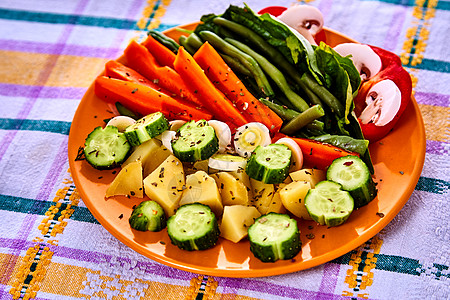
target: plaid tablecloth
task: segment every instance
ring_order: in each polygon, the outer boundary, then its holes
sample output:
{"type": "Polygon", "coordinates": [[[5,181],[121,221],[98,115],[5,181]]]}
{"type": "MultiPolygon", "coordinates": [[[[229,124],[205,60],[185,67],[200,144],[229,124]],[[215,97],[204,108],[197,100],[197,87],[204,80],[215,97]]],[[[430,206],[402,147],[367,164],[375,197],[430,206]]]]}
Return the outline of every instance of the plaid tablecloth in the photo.
{"type": "MultiPolygon", "coordinates": [[[[256,278],[228,278],[189,273],[160,264],[135,252],[117,240],[97,222],[83,203],[71,178],[67,156],[68,135],[74,113],[84,93],[109,59],[118,57],[131,39],[144,35],[147,29],[164,30],[174,26],[199,20],[201,15],[210,12],[221,13],[230,5],[228,1],[136,0],[77,0],[59,1],[1,0],[0,5],[0,299],[342,299],[450,299],[450,214],[449,121],[450,93],[450,2],[441,0],[301,1],[319,8],[323,13],[326,25],[361,42],[383,47],[400,55],[405,67],[412,74],[415,96],[424,119],[427,139],[425,165],[415,190],[406,205],[389,225],[369,241],[340,258],[308,270],[279,276],[256,278]]],[[[256,11],[270,5],[291,6],[296,1],[265,1],[247,0],[247,4],[256,11]]]]}

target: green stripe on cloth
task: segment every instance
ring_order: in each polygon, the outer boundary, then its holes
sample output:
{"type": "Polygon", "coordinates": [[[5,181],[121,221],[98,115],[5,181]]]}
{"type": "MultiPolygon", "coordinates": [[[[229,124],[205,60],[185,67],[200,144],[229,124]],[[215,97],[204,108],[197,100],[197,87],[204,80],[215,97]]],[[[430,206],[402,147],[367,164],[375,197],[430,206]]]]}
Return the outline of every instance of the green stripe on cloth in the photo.
{"type": "MultiPolygon", "coordinates": [[[[51,201],[45,201],[26,198],[4,195],[0,195],[0,210],[22,213],[40,215],[44,215],[52,205],[55,205],[55,202],[51,201]]],[[[87,208],[78,206],[72,206],[74,212],[70,218],[72,220],[97,224],[100,224],[93,216],[87,208]]]]}
{"type": "Polygon", "coordinates": [[[439,179],[424,177],[420,177],[417,184],[415,188],[417,190],[429,192],[437,194],[442,194],[447,193],[450,189],[450,183],[446,181],[439,179]]]}
{"type": "Polygon", "coordinates": [[[7,130],[18,130],[41,131],[55,133],[63,134],[68,135],[70,130],[71,122],[62,121],[46,120],[17,119],[4,118],[0,118],[0,129],[7,130]]]}
{"type": "Polygon", "coordinates": [[[7,9],[0,8],[0,19],[34,22],[57,24],[69,24],[89,26],[94,26],[107,28],[126,29],[124,30],[137,29],[136,24],[136,20],[118,19],[113,18],[97,17],[66,14],[49,13],[7,9]]]}

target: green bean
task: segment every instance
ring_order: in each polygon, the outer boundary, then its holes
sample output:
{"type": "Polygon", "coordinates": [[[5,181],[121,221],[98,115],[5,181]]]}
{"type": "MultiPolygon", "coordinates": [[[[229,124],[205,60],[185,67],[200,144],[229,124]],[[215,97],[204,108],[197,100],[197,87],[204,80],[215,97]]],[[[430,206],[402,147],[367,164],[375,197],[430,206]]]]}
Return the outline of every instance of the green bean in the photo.
{"type": "Polygon", "coordinates": [[[193,33],[189,34],[186,41],[191,47],[196,49],[197,50],[203,45],[203,41],[200,38],[196,33],[192,32],[193,33]]]}
{"type": "Polygon", "coordinates": [[[274,47],[270,44],[262,37],[256,33],[252,30],[240,24],[226,19],[221,17],[213,18],[213,22],[218,25],[226,28],[234,32],[243,38],[249,41],[261,51],[270,58],[271,61],[290,76],[296,83],[300,83],[301,75],[291,63],[274,47]]]}
{"type": "Polygon", "coordinates": [[[345,113],[345,108],[334,95],[332,95],[330,91],[326,88],[318,83],[311,75],[304,73],[301,78],[304,84],[310,88],[331,110],[333,112],[339,117],[343,117],[345,113]]]}
{"type": "Polygon", "coordinates": [[[262,98],[258,100],[267,106],[273,111],[281,118],[284,120],[290,121],[291,120],[298,116],[300,113],[294,110],[290,109],[285,106],[275,103],[270,100],[262,98]]]}
{"type": "Polygon", "coordinates": [[[190,45],[189,45],[187,41],[189,39],[185,36],[183,35],[179,37],[179,42],[181,46],[183,46],[192,56],[196,51],[197,49],[194,48],[190,45]]]}
{"type": "Polygon", "coordinates": [[[272,64],[263,56],[259,54],[253,50],[247,45],[236,40],[229,39],[225,39],[225,40],[238,48],[242,51],[254,58],[265,72],[277,85],[289,100],[295,108],[301,112],[307,110],[309,106],[302,97],[301,97],[292,90],[286,80],[282,72],[278,69],[272,64]]]}
{"type": "Polygon", "coordinates": [[[162,33],[158,31],[154,30],[149,30],[148,33],[148,35],[150,35],[156,40],[165,46],[172,51],[172,52],[177,53],[179,46],[180,46],[176,41],[162,33]]]}
{"type": "Polygon", "coordinates": [[[314,105],[298,115],[294,118],[290,120],[287,124],[282,127],[280,131],[285,134],[289,135],[293,135],[294,134],[309,123],[323,116],[325,113],[323,109],[320,105],[314,105]]]}
{"type": "Polygon", "coordinates": [[[207,41],[215,48],[220,52],[233,57],[237,59],[251,72],[259,87],[267,96],[273,96],[273,91],[267,78],[255,59],[240,50],[226,41],[216,34],[210,31],[202,31],[198,33],[202,39],[207,41]]]}
{"type": "Polygon", "coordinates": [[[225,54],[220,53],[221,56],[225,62],[233,71],[237,72],[246,76],[251,76],[251,72],[243,65],[241,64],[239,60],[235,59],[235,58],[225,54]]]}

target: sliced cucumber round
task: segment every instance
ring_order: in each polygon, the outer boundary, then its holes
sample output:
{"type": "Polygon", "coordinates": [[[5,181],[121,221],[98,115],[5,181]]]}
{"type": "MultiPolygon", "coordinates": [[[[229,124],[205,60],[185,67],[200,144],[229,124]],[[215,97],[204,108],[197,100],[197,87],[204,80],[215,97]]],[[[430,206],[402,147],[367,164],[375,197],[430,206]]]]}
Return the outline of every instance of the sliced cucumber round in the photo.
{"type": "Polygon", "coordinates": [[[250,244],[250,250],[257,258],[264,262],[274,262],[280,259],[284,260],[293,258],[295,256],[300,252],[301,248],[300,232],[299,231],[296,220],[289,217],[288,215],[271,212],[256,219],[254,223],[248,228],[248,237],[250,244]]]}
{"type": "Polygon", "coordinates": [[[285,180],[289,173],[292,151],[286,145],[280,144],[271,144],[264,147],[258,146],[248,160],[245,170],[249,177],[266,183],[273,184],[281,183],[285,180]]]}
{"type": "Polygon", "coordinates": [[[208,161],[208,165],[209,167],[217,170],[226,171],[236,171],[240,169],[244,170],[248,160],[240,156],[228,154],[217,153],[210,157],[208,161]]]}
{"type": "Polygon", "coordinates": [[[178,208],[177,212],[168,219],[167,224],[167,231],[172,243],[181,249],[190,251],[197,250],[204,250],[213,247],[216,243],[220,234],[220,232],[217,220],[214,214],[208,206],[200,203],[194,203],[190,204],[185,204],[178,208]]]}
{"type": "Polygon", "coordinates": [[[209,158],[218,151],[219,147],[218,140],[214,128],[208,124],[206,120],[200,120],[198,121],[191,121],[186,123],[178,129],[175,139],[172,142],[172,149],[175,156],[183,162],[195,162],[199,160],[204,160],[209,158]]]}
{"type": "Polygon", "coordinates": [[[119,166],[127,157],[130,151],[131,147],[124,134],[120,132],[116,126],[107,126],[103,128],[100,126],[94,129],[87,137],[85,141],[84,154],[87,161],[90,164],[95,168],[100,169],[110,169],[119,166]]]}
{"type": "Polygon", "coordinates": [[[160,231],[166,227],[166,218],[165,213],[162,207],[156,202],[152,200],[147,200],[140,203],[137,207],[133,209],[132,213],[129,219],[129,223],[132,228],[141,231],[154,231],[152,232],[160,231]]]}
{"type": "Polygon", "coordinates": [[[305,198],[305,205],[308,212],[312,219],[321,225],[326,225],[330,227],[340,225],[348,219],[354,208],[354,202],[349,192],[342,190],[342,186],[336,182],[328,181],[320,181],[314,188],[309,190],[305,198]]]}
{"type": "Polygon", "coordinates": [[[349,192],[353,198],[355,203],[355,209],[363,206],[367,204],[375,198],[377,194],[377,189],[367,166],[359,157],[351,155],[335,159],[329,167],[327,171],[327,180],[333,181],[341,184],[343,189],[349,192]]]}
{"type": "Polygon", "coordinates": [[[165,117],[161,112],[155,112],[144,117],[136,121],[136,123],[126,128],[125,132],[124,132],[128,140],[132,146],[138,146],[146,141],[159,135],[163,132],[168,129],[169,125],[168,121],[165,117]]]}

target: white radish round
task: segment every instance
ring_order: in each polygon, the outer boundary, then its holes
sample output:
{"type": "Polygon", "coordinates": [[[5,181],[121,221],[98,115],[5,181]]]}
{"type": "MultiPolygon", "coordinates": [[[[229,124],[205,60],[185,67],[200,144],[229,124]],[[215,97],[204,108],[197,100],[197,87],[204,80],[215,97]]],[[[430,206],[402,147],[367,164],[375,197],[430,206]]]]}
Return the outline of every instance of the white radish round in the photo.
{"type": "Polygon", "coordinates": [[[114,126],[118,128],[119,132],[124,132],[127,127],[136,123],[136,119],[135,121],[133,118],[126,116],[118,116],[114,117],[108,121],[107,126],[114,126]]]}
{"type": "Polygon", "coordinates": [[[161,135],[161,139],[163,146],[164,146],[172,153],[173,153],[171,141],[176,137],[176,131],[169,130],[165,130],[161,135]]]}
{"type": "Polygon", "coordinates": [[[291,163],[290,167],[289,172],[291,172],[299,170],[303,167],[303,154],[301,149],[299,146],[293,139],[289,138],[281,138],[275,143],[286,145],[291,150],[292,154],[291,163]]]}
{"type": "Polygon", "coordinates": [[[186,123],[186,121],[182,120],[173,120],[169,122],[169,130],[173,131],[177,131],[180,127],[186,123]]]}
{"type": "Polygon", "coordinates": [[[235,134],[234,139],[234,143],[235,151],[240,155],[244,157],[249,157],[253,151],[257,146],[268,146],[271,142],[270,133],[268,128],[264,124],[257,122],[252,122],[238,128],[235,134]]]}
{"type": "Polygon", "coordinates": [[[217,138],[218,136],[219,144],[219,152],[225,152],[228,146],[230,146],[231,142],[231,130],[229,126],[225,123],[221,121],[215,120],[211,120],[207,122],[210,126],[214,128],[217,138]]]}
{"type": "Polygon", "coordinates": [[[247,163],[247,160],[241,156],[237,156],[228,154],[216,154],[209,158],[208,162],[208,166],[211,168],[222,171],[236,171],[240,169],[244,170],[247,163]]]}

